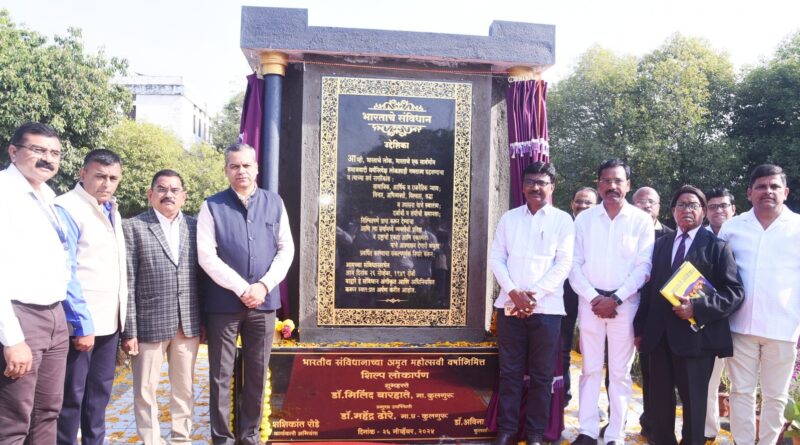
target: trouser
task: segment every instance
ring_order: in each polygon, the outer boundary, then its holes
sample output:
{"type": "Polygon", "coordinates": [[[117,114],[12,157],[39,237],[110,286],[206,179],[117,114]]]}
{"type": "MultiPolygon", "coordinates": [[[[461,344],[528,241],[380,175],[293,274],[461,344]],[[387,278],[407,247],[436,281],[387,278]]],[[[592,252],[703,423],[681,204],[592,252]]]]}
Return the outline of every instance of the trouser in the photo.
{"type": "Polygon", "coordinates": [[[652,381],[659,383],[650,385],[650,403],[648,417],[650,421],[651,437],[656,445],[678,445],[675,435],[675,417],[676,409],[675,388],[677,387],[682,403],[683,416],[681,445],[704,445],[704,429],[708,383],[713,368],[714,356],[690,357],[679,357],[671,351],[665,335],[649,354],[649,368],[652,381]]]}
{"type": "Polygon", "coordinates": [[[542,438],[549,419],[553,374],[555,363],[559,356],[560,315],[534,314],[524,319],[504,315],[504,310],[497,310],[498,345],[500,366],[498,415],[497,424],[498,433],[518,434],[520,408],[523,391],[523,378],[528,373],[530,380],[527,400],[526,429],[528,437],[542,438]]]}
{"type": "Polygon", "coordinates": [[[259,430],[262,416],[263,394],[276,319],[274,311],[247,310],[235,313],[207,313],[207,328],[210,381],[210,404],[209,408],[212,443],[216,445],[255,445],[261,443],[259,430]],[[236,341],[240,334],[242,342],[243,368],[244,379],[241,404],[234,434],[231,428],[231,387],[236,349],[236,341]]]}
{"type": "Polygon", "coordinates": [[[720,358],[716,358],[714,364],[713,370],[710,378],[707,397],[707,411],[706,415],[704,436],[708,438],[714,438],[718,433],[720,428],[719,409],[719,389],[722,372],[725,366],[725,359],[720,358]]]}
{"type": "Polygon", "coordinates": [[[119,337],[119,332],[108,335],[96,336],[94,346],[89,352],[79,352],[70,341],[64,386],[64,402],[58,421],[58,433],[57,444],[62,445],[71,445],[76,443],[79,428],[81,432],[81,444],[86,445],[103,445],[105,437],[105,412],[110,400],[115,372],[119,337]]]}
{"type": "Polygon", "coordinates": [[[562,361],[564,376],[564,389],[567,400],[572,397],[570,372],[571,352],[574,340],[575,329],[577,321],[578,311],[578,296],[573,292],[565,292],[564,295],[566,316],[564,316],[561,322],[562,354],[562,361]]]}
{"type": "Polygon", "coordinates": [[[62,405],[64,382],[64,372],[68,346],[68,332],[64,312],[60,302],[48,306],[32,305],[12,302],[12,307],[22,329],[26,342],[32,353],[32,369],[19,379],[11,379],[2,374],[6,367],[4,347],[0,344],[0,444],[53,444],[56,439],[56,420],[62,405]]]}
{"type": "Polygon", "coordinates": [[[579,411],[580,433],[596,439],[599,435],[599,418],[598,407],[600,388],[603,378],[604,353],[607,338],[608,342],[609,403],[610,409],[609,423],[604,436],[606,442],[612,441],[623,442],[624,436],[625,419],[627,415],[628,402],[632,393],[632,382],[630,372],[634,354],[633,318],[638,307],[638,302],[625,301],[617,310],[616,317],[609,319],[598,318],[592,311],[590,303],[581,299],[579,305],[580,346],[583,357],[583,365],[579,389],[579,411]]]}
{"type": "Polygon", "coordinates": [[[180,328],[173,339],[157,342],[139,342],[139,354],[133,357],[134,408],[138,435],[144,445],[158,445],[164,442],[161,437],[156,392],[159,386],[162,364],[166,353],[169,371],[171,432],[169,444],[191,444],[193,404],[193,390],[194,369],[200,337],[186,337],[180,328]]]}
{"type": "Polygon", "coordinates": [[[731,383],[731,412],[730,421],[732,434],[737,445],[751,445],[755,443],[755,404],[756,388],[759,381],[759,372],[762,395],[758,443],[763,444],[775,444],[784,422],[783,412],[788,399],[788,391],[796,356],[796,346],[794,342],[770,339],[757,336],[733,333],[734,356],[725,359],[731,383]]]}
{"type": "Polygon", "coordinates": [[[639,418],[639,420],[642,431],[649,431],[651,428],[651,424],[649,416],[650,406],[651,402],[648,387],[650,383],[649,354],[639,352],[638,356],[639,358],[639,366],[641,377],[642,399],[643,408],[642,413],[639,418]]]}

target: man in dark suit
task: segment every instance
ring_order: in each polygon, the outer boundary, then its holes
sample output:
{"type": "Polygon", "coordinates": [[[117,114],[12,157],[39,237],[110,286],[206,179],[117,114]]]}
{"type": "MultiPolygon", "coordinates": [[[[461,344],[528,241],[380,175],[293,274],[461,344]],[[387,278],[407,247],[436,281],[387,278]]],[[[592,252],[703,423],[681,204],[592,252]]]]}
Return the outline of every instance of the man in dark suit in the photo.
{"type": "Polygon", "coordinates": [[[671,395],[677,387],[683,406],[682,445],[700,445],[704,443],[704,426],[708,383],[716,356],[723,357],[731,356],[733,350],[728,317],[739,308],[744,297],[744,291],[730,247],[710,232],[701,228],[706,206],[706,198],[702,191],[692,186],[683,186],[672,196],[671,207],[678,229],[676,233],[664,236],[656,241],[653,253],[653,266],[650,280],[642,291],[642,299],[634,321],[636,341],[640,351],[649,354],[650,384],[650,417],[653,442],[659,445],[677,444],[674,432],[675,400],[671,395]],[[691,262],[715,289],[709,296],[694,299],[680,298],[681,305],[674,307],[659,293],[661,288],[684,261],[691,262]],[[691,329],[690,318],[696,319],[698,331],[691,329]]]}
{"type": "Polygon", "coordinates": [[[134,408],[138,434],[142,442],[146,445],[163,443],[160,432],[156,391],[159,385],[160,371],[165,353],[169,364],[171,431],[170,444],[192,443],[193,383],[195,361],[203,330],[201,322],[201,305],[197,284],[198,265],[196,239],[196,219],[182,214],[181,208],[187,198],[182,179],[174,170],[161,170],[155,174],[147,194],[152,208],[124,222],[123,227],[126,241],[129,293],[127,314],[122,346],[127,353],[133,356],[134,408]]]}

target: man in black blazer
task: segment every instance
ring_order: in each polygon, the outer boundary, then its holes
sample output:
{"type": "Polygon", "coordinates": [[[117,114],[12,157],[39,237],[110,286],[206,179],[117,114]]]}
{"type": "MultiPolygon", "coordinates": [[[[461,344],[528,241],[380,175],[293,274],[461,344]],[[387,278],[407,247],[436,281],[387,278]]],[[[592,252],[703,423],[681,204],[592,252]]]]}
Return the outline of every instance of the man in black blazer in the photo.
{"type": "Polygon", "coordinates": [[[676,233],[664,236],[656,241],[653,253],[653,266],[650,280],[642,291],[642,299],[634,321],[634,330],[639,351],[650,354],[650,376],[652,441],[659,445],[677,444],[674,432],[675,410],[674,388],[677,387],[683,406],[682,445],[703,445],[707,389],[715,358],[732,356],[733,349],[728,317],[739,308],[744,297],[744,291],[730,247],[710,232],[701,228],[706,206],[706,199],[702,191],[692,186],[683,186],[672,196],[671,207],[678,229],[676,233]],[[708,297],[689,300],[681,297],[681,305],[674,307],[660,294],[660,290],[684,260],[691,262],[716,290],[708,297]],[[690,326],[689,318],[695,318],[698,329],[696,333],[690,326]]]}

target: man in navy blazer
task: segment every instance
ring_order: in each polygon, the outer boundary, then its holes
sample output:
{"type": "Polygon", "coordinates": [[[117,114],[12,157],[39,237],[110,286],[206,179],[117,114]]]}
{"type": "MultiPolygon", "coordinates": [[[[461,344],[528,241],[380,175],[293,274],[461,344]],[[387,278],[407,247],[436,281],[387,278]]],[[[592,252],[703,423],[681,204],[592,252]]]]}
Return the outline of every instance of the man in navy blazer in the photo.
{"type": "Polygon", "coordinates": [[[654,246],[651,278],[643,290],[641,302],[634,321],[634,330],[639,351],[650,354],[651,397],[653,441],[660,445],[673,445],[678,443],[674,433],[675,409],[674,388],[677,387],[683,406],[682,445],[702,445],[704,441],[704,429],[707,389],[715,358],[732,356],[733,349],[728,317],[740,307],[744,297],[744,291],[730,247],[709,231],[701,228],[706,206],[706,199],[702,191],[689,185],[680,188],[672,198],[671,207],[678,229],[675,233],[658,238],[654,246]],[[693,299],[680,298],[681,305],[674,307],[660,294],[660,290],[683,261],[691,262],[716,290],[708,297],[693,299]],[[696,319],[698,331],[691,329],[690,318],[696,319]]]}

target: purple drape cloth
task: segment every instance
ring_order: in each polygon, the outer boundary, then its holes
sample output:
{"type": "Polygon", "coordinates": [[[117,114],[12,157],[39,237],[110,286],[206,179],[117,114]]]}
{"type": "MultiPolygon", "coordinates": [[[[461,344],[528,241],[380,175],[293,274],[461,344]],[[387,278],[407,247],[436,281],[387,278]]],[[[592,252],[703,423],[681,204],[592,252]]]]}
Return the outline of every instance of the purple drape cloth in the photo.
{"type": "MultiPolygon", "coordinates": [[[[239,142],[247,144],[255,148],[257,160],[261,158],[261,130],[263,114],[263,95],[264,81],[255,74],[252,74],[247,77],[247,88],[245,94],[240,125],[240,129],[239,142]]],[[[277,314],[280,319],[285,319],[290,317],[289,303],[289,289],[286,280],[280,282],[281,307],[277,314]]],[[[263,177],[259,176],[259,186],[263,177]]]]}
{"type": "Polygon", "coordinates": [[[549,148],[547,123],[546,100],[547,83],[543,80],[513,81],[507,91],[508,128],[512,201],[513,206],[523,205],[524,201],[521,190],[522,172],[527,165],[537,161],[549,162],[549,148]]]}

